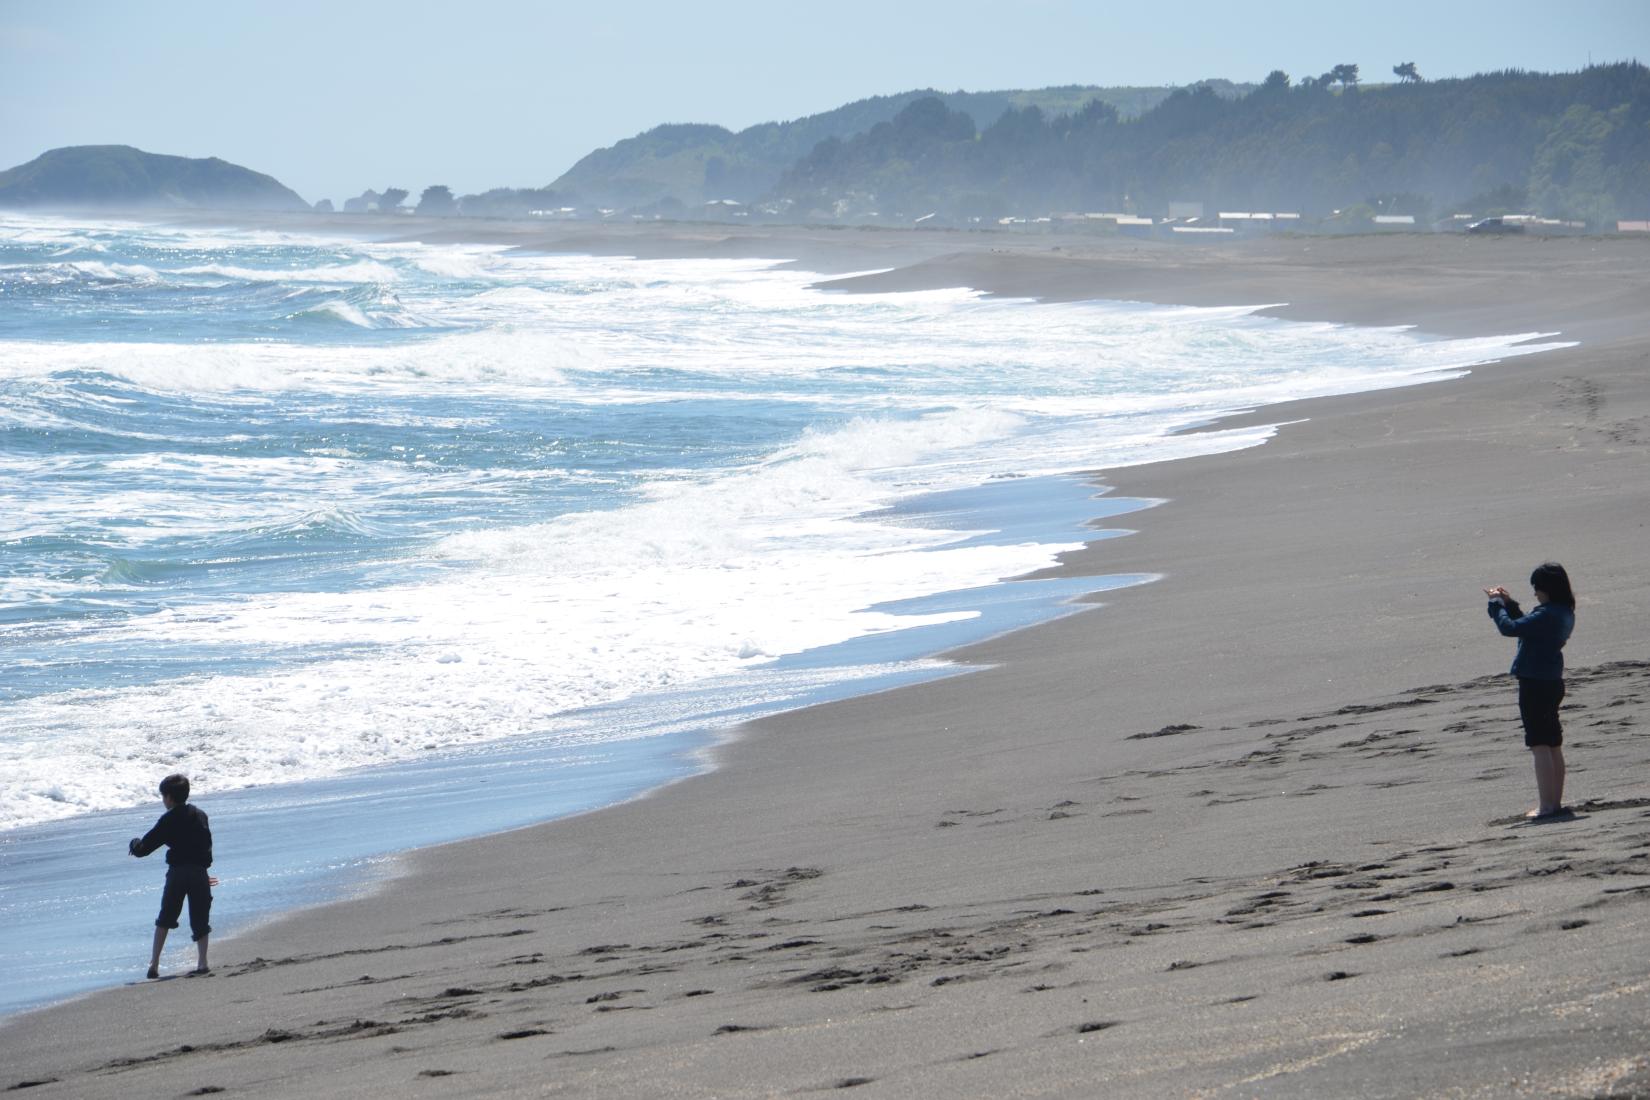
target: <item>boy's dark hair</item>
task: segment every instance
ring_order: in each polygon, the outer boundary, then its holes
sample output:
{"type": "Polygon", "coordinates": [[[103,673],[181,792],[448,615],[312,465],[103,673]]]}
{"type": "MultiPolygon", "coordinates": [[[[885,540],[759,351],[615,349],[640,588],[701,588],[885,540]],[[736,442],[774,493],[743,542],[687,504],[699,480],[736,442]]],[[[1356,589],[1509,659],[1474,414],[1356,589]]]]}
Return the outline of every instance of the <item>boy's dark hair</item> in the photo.
{"type": "Polygon", "coordinates": [[[1568,575],[1563,566],[1555,562],[1544,562],[1531,573],[1530,581],[1531,587],[1545,593],[1550,601],[1574,610],[1576,602],[1568,575]]]}
{"type": "Polygon", "coordinates": [[[186,775],[180,774],[171,774],[159,783],[159,792],[165,798],[170,798],[175,805],[181,805],[188,801],[190,790],[190,782],[186,775]]]}

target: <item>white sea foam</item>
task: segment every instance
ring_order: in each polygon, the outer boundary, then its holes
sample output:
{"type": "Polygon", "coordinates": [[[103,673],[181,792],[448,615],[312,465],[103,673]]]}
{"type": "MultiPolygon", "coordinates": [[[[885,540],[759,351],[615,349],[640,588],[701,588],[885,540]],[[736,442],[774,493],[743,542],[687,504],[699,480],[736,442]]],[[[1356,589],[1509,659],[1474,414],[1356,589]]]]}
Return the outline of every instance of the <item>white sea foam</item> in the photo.
{"type": "Polygon", "coordinates": [[[372,260],[362,260],[343,264],[290,268],[257,268],[225,264],[197,265],[167,270],[168,275],[205,276],[249,282],[313,283],[324,284],[374,284],[396,282],[401,276],[392,266],[372,260]]]}
{"type": "MultiPolygon", "coordinates": [[[[75,242],[119,236],[120,240],[144,243],[158,242],[170,247],[181,247],[196,251],[221,250],[233,253],[251,246],[298,246],[333,250],[340,246],[337,236],[225,227],[220,229],[160,225],[143,219],[114,216],[94,218],[80,215],[69,216],[5,211],[0,217],[0,239],[24,242],[75,242]]],[[[369,251],[372,246],[361,246],[360,251],[369,251]]]]}
{"type": "MultiPolygon", "coordinates": [[[[501,257],[502,246],[478,248],[459,246],[425,247],[410,253],[411,262],[424,272],[450,279],[470,281],[486,281],[505,276],[501,268],[508,268],[508,261],[501,257]]],[[[409,254],[405,246],[396,246],[393,254],[405,256],[409,254]]]]}
{"type": "Polygon", "coordinates": [[[415,313],[406,309],[397,299],[382,299],[364,308],[342,299],[332,299],[294,313],[290,317],[339,321],[362,329],[417,328],[430,327],[429,322],[415,313]]]}
{"type": "Polygon", "coordinates": [[[310,309],[302,311],[298,315],[308,315],[334,318],[361,328],[374,328],[374,324],[362,311],[350,303],[340,300],[335,300],[322,303],[310,309]]]}
{"type": "Polygon", "coordinates": [[[708,523],[636,542],[621,521],[604,533],[594,519],[554,535],[498,535],[491,562],[459,581],[346,594],[302,594],[148,617],[105,637],[106,645],[137,648],[154,638],[169,646],[211,645],[258,649],[312,645],[369,647],[375,656],[304,664],[275,674],[207,677],[133,689],[66,692],[22,701],[8,708],[11,732],[0,751],[7,790],[0,811],[12,824],[129,803],[148,788],[154,772],[186,765],[214,789],[318,775],[423,754],[433,749],[537,732],[569,710],[693,682],[782,654],[868,633],[955,618],[957,614],[900,617],[861,609],[880,599],[964,583],[982,583],[1047,562],[1050,547],[938,549],[928,553],[887,553],[896,535],[872,530],[854,544],[783,556],[758,554],[758,531],[725,532],[708,523]],[[578,537],[587,533],[624,558],[602,561],[578,537]]]}
{"type": "Polygon", "coordinates": [[[0,272],[8,279],[18,279],[45,285],[72,283],[114,285],[127,285],[137,283],[152,283],[160,280],[159,273],[146,265],[90,260],[73,260],[50,264],[12,264],[0,265],[0,272]]]}
{"type": "Polygon", "coordinates": [[[0,512],[0,541],[64,536],[139,552],[148,545],[169,540],[229,537],[283,528],[329,507],[349,508],[339,502],[356,501],[361,509],[400,500],[458,492],[479,498],[494,491],[497,484],[528,476],[543,480],[562,475],[555,469],[485,471],[434,470],[404,458],[368,460],[345,454],[233,456],[148,452],[121,458],[76,455],[0,458],[0,493],[12,506],[0,512]]]}

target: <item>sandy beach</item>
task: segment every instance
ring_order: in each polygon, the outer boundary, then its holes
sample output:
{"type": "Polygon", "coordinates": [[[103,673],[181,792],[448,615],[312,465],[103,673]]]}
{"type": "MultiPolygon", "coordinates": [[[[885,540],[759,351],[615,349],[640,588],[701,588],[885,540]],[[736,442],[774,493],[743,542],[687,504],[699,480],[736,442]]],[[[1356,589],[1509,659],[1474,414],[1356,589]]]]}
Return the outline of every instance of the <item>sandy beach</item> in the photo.
{"type": "MultiPolygon", "coordinates": [[[[1650,742],[1650,240],[1284,237],[1213,246],[945,232],[427,225],[406,234],[635,255],[796,256],[801,267],[834,274],[893,269],[824,284],[845,291],[968,285],[999,295],[1269,305],[1290,319],[1399,326],[1450,336],[1559,332],[1578,347],[1485,366],[1456,381],[1260,409],[1234,421],[1282,425],[1265,446],[1219,456],[1094,472],[1096,491],[1163,500],[1064,562],[1067,574],[1159,573],[1160,581],[1104,595],[1103,606],[950,655],[973,673],[784,715],[742,728],[716,751],[714,769],[617,808],[407,855],[403,873],[369,896],[296,914],[213,946],[214,975],[119,987],[0,1024],[0,1087],[38,1096],[767,1096],[841,1088],[882,1096],[1650,1096],[1650,742]],[[1501,582],[1524,594],[1532,565],[1564,561],[1580,596],[1565,717],[1573,820],[1525,825],[1535,792],[1507,668],[1513,648],[1486,619],[1479,588],[1501,582]]],[[[148,929],[133,927],[133,979],[139,976],[148,929]]]]}

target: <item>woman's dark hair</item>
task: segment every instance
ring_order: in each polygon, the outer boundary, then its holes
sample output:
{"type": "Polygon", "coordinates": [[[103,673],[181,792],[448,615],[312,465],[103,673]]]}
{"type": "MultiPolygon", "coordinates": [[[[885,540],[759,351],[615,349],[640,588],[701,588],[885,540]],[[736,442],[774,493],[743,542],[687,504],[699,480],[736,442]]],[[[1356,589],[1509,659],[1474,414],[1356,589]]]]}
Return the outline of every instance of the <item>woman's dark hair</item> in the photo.
{"type": "Polygon", "coordinates": [[[1530,583],[1533,588],[1546,594],[1549,600],[1574,610],[1576,602],[1568,575],[1563,566],[1555,562],[1546,562],[1535,568],[1530,577],[1530,583]]]}
{"type": "Polygon", "coordinates": [[[190,783],[188,778],[181,774],[174,774],[166,777],[159,785],[159,791],[162,796],[171,798],[174,804],[181,805],[188,801],[190,790],[190,783]]]}

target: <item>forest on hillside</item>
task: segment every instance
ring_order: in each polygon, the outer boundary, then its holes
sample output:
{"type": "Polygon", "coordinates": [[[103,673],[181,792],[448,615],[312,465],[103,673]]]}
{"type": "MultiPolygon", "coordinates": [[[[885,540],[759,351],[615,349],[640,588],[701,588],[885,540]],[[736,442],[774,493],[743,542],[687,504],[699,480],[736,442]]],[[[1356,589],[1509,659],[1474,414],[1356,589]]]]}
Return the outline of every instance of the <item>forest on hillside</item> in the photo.
{"type": "MultiPolygon", "coordinates": [[[[1051,115],[1069,114],[1096,99],[1114,106],[1122,118],[1134,117],[1157,105],[1172,92],[1170,88],[1065,86],[1036,89],[941,93],[931,88],[866,98],[824,112],[784,122],[764,122],[735,132],[714,124],[668,123],[589,153],[548,186],[559,195],[577,195],[583,203],[622,208],[666,199],[693,205],[714,200],[755,201],[768,194],[786,171],[824,139],[853,137],[895,117],[904,107],[923,98],[937,98],[952,110],[965,114],[978,126],[988,126],[1007,111],[1033,107],[1051,115]]],[[[1253,88],[1224,80],[1204,82],[1218,94],[1232,98],[1253,88]]]]}
{"type": "Polygon", "coordinates": [[[1427,82],[1410,64],[1393,67],[1398,83],[1362,87],[1355,64],[1297,82],[1278,70],[1250,94],[1228,99],[1203,86],[1180,90],[1132,120],[1098,99],[1069,114],[1051,114],[1035,106],[1009,109],[984,129],[932,96],[913,101],[894,118],[852,137],[824,139],[786,173],[768,198],[805,217],[836,220],[876,213],[884,217],[938,215],[957,220],[1051,211],[1112,211],[1160,216],[1177,200],[1200,201],[1210,208],[1298,212],[1318,218],[1355,206],[1416,215],[1419,222],[1456,210],[1524,209],[1603,225],[1619,217],[1650,218],[1650,68],[1625,62],[1562,75],[1508,71],[1427,82]]]}

